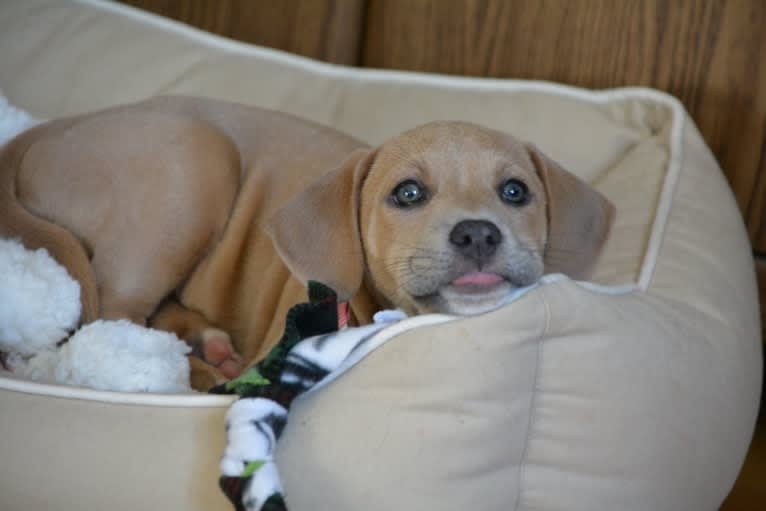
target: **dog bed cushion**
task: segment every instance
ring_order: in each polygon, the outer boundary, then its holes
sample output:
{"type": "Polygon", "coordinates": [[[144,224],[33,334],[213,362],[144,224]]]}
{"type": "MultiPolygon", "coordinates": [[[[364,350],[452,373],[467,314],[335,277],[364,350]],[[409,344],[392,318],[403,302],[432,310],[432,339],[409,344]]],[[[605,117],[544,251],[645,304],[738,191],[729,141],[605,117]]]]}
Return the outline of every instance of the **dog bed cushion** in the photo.
{"type": "MultiPolygon", "coordinates": [[[[539,82],[469,79],[338,67],[222,39],[116,4],[90,1],[29,0],[0,3],[0,87],[11,102],[41,118],[54,118],[166,93],[197,94],[278,109],[328,124],[373,144],[407,128],[435,119],[462,119],[505,130],[535,144],[607,195],[618,208],[613,234],[589,284],[553,275],[506,307],[484,315],[447,321],[427,316],[411,318],[382,331],[379,348],[319,390],[303,396],[293,406],[276,455],[289,507],[295,511],[315,509],[651,510],[716,510],[730,489],[743,460],[755,423],[762,369],[755,279],[748,241],[736,204],[721,172],[690,118],[675,99],[653,90],[629,89],[593,92],[539,82]]],[[[111,393],[26,382],[4,372],[0,380],[0,509],[51,509],[231,509],[216,483],[225,437],[222,419],[233,399],[220,396],[111,393]]]]}

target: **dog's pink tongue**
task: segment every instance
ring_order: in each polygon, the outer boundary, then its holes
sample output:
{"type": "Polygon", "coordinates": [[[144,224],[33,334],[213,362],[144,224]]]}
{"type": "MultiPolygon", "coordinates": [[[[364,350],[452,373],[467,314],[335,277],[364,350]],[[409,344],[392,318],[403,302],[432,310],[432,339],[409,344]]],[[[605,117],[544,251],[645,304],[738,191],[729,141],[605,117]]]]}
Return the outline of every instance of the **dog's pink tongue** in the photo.
{"type": "Polygon", "coordinates": [[[453,285],[491,285],[496,284],[502,281],[502,277],[494,273],[474,272],[462,276],[452,282],[453,285]]]}

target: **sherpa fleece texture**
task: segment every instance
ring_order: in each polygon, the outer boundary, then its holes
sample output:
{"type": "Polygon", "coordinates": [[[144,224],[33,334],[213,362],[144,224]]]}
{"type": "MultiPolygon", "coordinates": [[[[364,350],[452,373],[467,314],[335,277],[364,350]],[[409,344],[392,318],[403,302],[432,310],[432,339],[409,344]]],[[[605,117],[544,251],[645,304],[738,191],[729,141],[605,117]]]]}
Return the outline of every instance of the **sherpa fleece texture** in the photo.
{"type": "Polygon", "coordinates": [[[191,392],[188,362],[186,356],[192,349],[174,334],[142,327],[126,320],[114,321],[99,320],[85,325],[57,350],[41,352],[24,363],[11,359],[14,372],[31,379],[112,391],[127,392],[178,393],[191,392]]]}
{"type": "Polygon", "coordinates": [[[29,251],[16,241],[0,239],[0,350],[8,354],[8,364],[16,375],[39,381],[80,386],[109,391],[167,393],[190,392],[189,365],[185,356],[191,348],[173,334],[147,328],[125,321],[97,321],[84,326],[67,340],[70,333],[77,327],[81,309],[79,284],[44,250],[29,251]]]}
{"type": "Polygon", "coordinates": [[[28,251],[17,241],[0,239],[0,350],[27,356],[32,355],[42,350],[51,349],[77,327],[80,314],[80,285],[71,278],[64,268],[56,263],[45,250],[28,251]]]}

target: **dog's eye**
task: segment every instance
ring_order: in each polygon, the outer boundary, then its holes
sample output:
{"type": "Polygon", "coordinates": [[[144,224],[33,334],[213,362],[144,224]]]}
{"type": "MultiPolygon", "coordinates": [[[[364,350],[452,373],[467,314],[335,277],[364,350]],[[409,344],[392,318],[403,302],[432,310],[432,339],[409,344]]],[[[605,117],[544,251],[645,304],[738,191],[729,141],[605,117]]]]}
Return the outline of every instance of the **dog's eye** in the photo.
{"type": "Polygon", "coordinates": [[[422,202],[426,199],[426,190],[421,184],[413,180],[406,180],[397,185],[392,192],[391,197],[392,200],[395,205],[401,207],[408,207],[416,205],[422,202]]]}
{"type": "Polygon", "coordinates": [[[514,206],[522,206],[528,203],[530,198],[527,185],[523,181],[513,178],[504,182],[500,187],[499,192],[501,199],[505,202],[514,206]]]}

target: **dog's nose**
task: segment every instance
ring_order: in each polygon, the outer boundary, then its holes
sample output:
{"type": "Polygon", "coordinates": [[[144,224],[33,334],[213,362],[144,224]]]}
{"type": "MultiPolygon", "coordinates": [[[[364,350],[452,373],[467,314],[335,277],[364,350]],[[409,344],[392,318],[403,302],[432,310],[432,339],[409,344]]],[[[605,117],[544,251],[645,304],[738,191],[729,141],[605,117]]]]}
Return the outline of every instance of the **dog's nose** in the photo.
{"type": "Polygon", "coordinates": [[[464,220],[455,225],[450,234],[449,239],[459,252],[465,256],[480,262],[486,260],[493,255],[497,247],[502,241],[502,234],[498,228],[494,223],[484,220],[464,220]]]}

